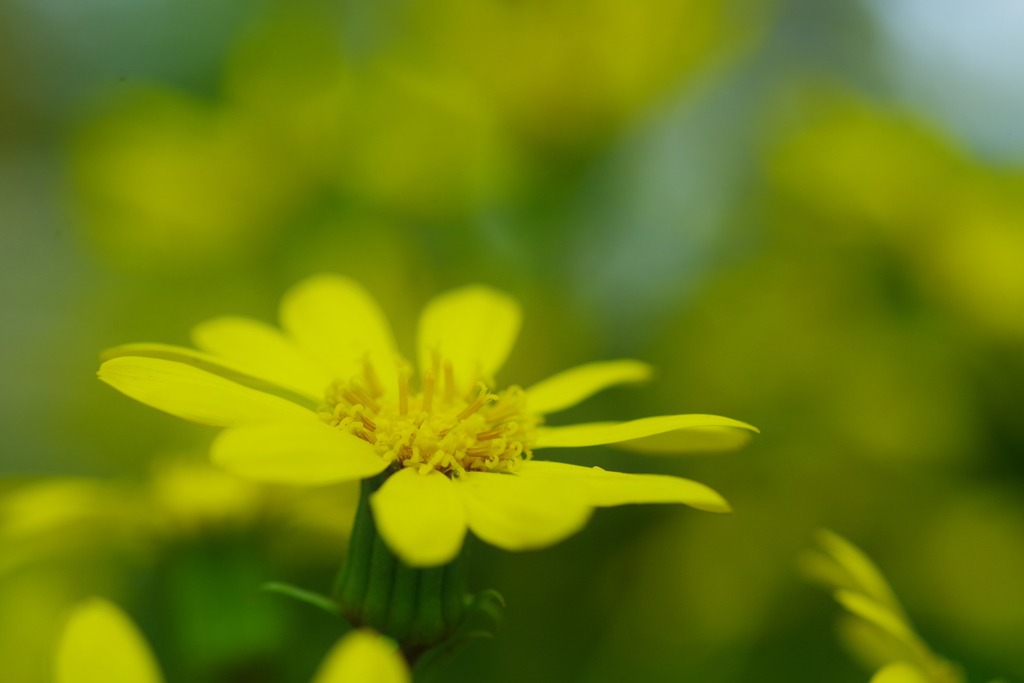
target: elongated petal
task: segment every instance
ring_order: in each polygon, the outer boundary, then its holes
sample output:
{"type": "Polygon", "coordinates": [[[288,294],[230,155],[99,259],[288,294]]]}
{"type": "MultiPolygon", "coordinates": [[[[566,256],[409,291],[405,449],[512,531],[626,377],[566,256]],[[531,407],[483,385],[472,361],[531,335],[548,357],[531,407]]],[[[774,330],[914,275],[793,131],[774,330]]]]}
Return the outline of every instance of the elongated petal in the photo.
{"type": "Polygon", "coordinates": [[[411,683],[411,677],[404,660],[393,643],[374,632],[367,629],[359,629],[348,634],[337,643],[328,654],[315,677],[313,683],[411,683]]]}
{"type": "Polygon", "coordinates": [[[580,487],[562,487],[557,481],[507,474],[472,472],[454,483],[465,504],[469,528],[484,541],[507,550],[516,551],[543,548],[554,544],[575,533],[585,525],[593,510],[580,487]]]}
{"type": "MultiPolygon", "coordinates": [[[[112,359],[126,356],[161,359],[186,364],[252,388],[271,391],[282,388],[287,388],[296,391],[262,375],[259,370],[225,358],[191,348],[158,343],[132,343],[109,348],[102,352],[99,359],[102,363],[112,359]]],[[[305,395],[318,400],[322,399],[322,390],[317,396],[305,395]]]]}
{"type": "Polygon", "coordinates": [[[186,364],[155,358],[121,356],[101,364],[98,374],[100,379],[128,396],[150,406],[179,417],[202,424],[220,427],[231,427],[262,422],[283,421],[317,421],[316,415],[311,411],[285,399],[246,387],[224,378],[186,364]]]}
{"type": "Polygon", "coordinates": [[[720,426],[740,428],[757,431],[754,427],[729,418],[707,415],[694,414],[644,418],[627,422],[588,423],[563,427],[538,427],[536,448],[561,447],[579,447],[606,444],[641,438],[674,430],[698,427],[720,426]]]}
{"type": "Polygon", "coordinates": [[[369,359],[384,391],[397,391],[397,370],[393,337],[386,318],[375,301],[361,285],[348,278],[326,274],[311,277],[293,287],[283,298],[280,314],[282,325],[304,352],[339,378],[345,379],[362,374],[364,361],[369,359]]]}
{"type": "Polygon", "coordinates": [[[526,391],[529,408],[534,412],[544,414],[551,413],[571,407],[600,391],[617,384],[647,381],[653,372],[651,366],[638,360],[626,360],[590,363],[566,370],[536,384],[526,391]]]}
{"type": "Polygon", "coordinates": [[[650,503],[682,503],[701,510],[720,513],[729,512],[731,508],[722,496],[706,485],[684,478],[666,475],[630,474],[607,471],[597,467],[588,468],[561,463],[533,460],[523,464],[519,472],[521,476],[547,478],[558,481],[565,487],[577,486],[582,487],[590,504],[600,508],[627,504],[650,503]]]}
{"type": "Polygon", "coordinates": [[[513,346],[521,324],[521,311],[517,302],[506,294],[481,285],[473,285],[447,292],[431,300],[424,310],[419,323],[418,340],[420,369],[425,372],[433,367],[435,355],[452,363],[458,394],[468,394],[477,381],[489,381],[504,363],[513,346]]]}
{"type": "Polygon", "coordinates": [[[880,603],[886,606],[898,615],[903,616],[903,609],[890,586],[876,565],[864,552],[841,536],[826,529],[820,529],[817,535],[817,540],[820,546],[839,566],[847,575],[856,588],[880,603]]]}
{"type": "Polygon", "coordinates": [[[870,683],[930,683],[929,677],[917,667],[906,662],[893,662],[880,669],[872,678],[870,683]]]}
{"type": "Polygon", "coordinates": [[[55,683],[161,683],[163,679],[149,646],[132,621],[120,608],[105,599],[93,598],[78,604],[71,614],[58,642],[55,661],[55,683]]]}
{"type": "Polygon", "coordinates": [[[192,329],[192,338],[197,347],[218,357],[237,363],[240,367],[251,368],[263,378],[316,400],[322,400],[325,390],[333,379],[331,374],[302,355],[289,340],[276,329],[259,321],[238,317],[220,317],[200,324],[192,329]]]}
{"type": "Polygon", "coordinates": [[[405,468],[388,478],[383,485],[371,498],[371,505],[378,530],[390,549],[401,559],[411,566],[423,567],[438,566],[449,562],[456,557],[461,548],[467,527],[465,509],[454,484],[447,476],[435,471],[420,476],[416,468],[405,468]]]}
{"type": "Polygon", "coordinates": [[[388,463],[376,454],[372,446],[365,441],[318,421],[253,425],[225,431],[216,438],[211,447],[211,458],[219,466],[236,475],[260,481],[296,485],[320,485],[365,478],[380,473],[388,463]]]}
{"type": "Polygon", "coordinates": [[[620,442],[613,444],[617,448],[633,451],[654,454],[717,453],[736,450],[744,446],[750,441],[752,434],[750,430],[716,426],[694,427],[666,432],[620,442]]]}
{"type": "Polygon", "coordinates": [[[835,594],[836,600],[850,612],[873,624],[894,637],[901,642],[912,648],[923,648],[921,641],[903,617],[882,604],[862,593],[845,590],[838,590],[835,594]]]}

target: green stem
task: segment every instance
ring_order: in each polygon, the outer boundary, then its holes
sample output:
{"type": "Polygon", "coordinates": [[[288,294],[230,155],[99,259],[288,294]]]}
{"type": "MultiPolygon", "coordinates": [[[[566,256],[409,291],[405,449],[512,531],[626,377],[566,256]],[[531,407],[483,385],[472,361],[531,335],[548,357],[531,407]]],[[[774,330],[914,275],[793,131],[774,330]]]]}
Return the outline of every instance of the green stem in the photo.
{"type": "Polygon", "coordinates": [[[443,641],[456,630],[462,620],[466,591],[465,565],[462,552],[452,563],[440,567],[422,568],[411,567],[395,557],[378,533],[373,519],[370,498],[387,478],[390,472],[362,481],[360,498],[350,539],[348,554],[335,586],[335,595],[343,614],[353,625],[370,627],[398,641],[408,655],[413,656],[443,641]]]}

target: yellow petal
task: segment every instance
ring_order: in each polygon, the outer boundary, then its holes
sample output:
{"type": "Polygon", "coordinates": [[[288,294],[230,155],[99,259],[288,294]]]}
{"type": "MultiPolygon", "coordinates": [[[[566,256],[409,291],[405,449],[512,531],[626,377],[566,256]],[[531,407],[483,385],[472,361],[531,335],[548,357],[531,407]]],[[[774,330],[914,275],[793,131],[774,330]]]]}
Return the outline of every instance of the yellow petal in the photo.
{"type": "Polygon", "coordinates": [[[684,478],[665,475],[631,474],[607,471],[597,467],[590,468],[561,463],[533,460],[523,464],[519,472],[520,476],[545,478],[557,481],[563,487],[582,486],[589,503],[597,507],[608,507],[628,504],[651,503],[682,503],[701,510],[722,513],[731,511],[730,507],[722,496],[706,485],[684,478]]]}
{"type": "Polygon", "coordinates": [[[504,363],[514,344],[521,322],[521,313],[518,303],[508,295],[481,285],[471,285],[442,294],[428,303],[420,319],[418,335],[419,359],[421,372],[433,368],[436,356],[452,363],[458,395],[468,394],[477,381],[491,382],[494,375],[504,363]]]}
{"type": "Polygon", "coordinates": [[[817,535],[817,540],[820,546],[845,572],[856,589],[891,609],[895,613],[902,616],[904,611],[891,588],[879,569],[869,557],[858,548],[840,535],[826,529],[820,529],[817,535]]]}
{"type": "Polygon", "coordinates": [[[154,358],[124,356],[105,361],[97,373],[100,379],[130,397],[150,406],[179,417],[202,424],[221,427],[231,427],[262,422],[281,421],[314,421],[318,419],[313,412],[285,399],[252,389],[192,366],[177,362],[154,358]]]}
{"type": "Polygon", "coordinates": [[[163,680],[151,651],[135,625],[123,611],[111,602],[97,597],[79,603],[72,612],[58,642],[55,663],[55,683],[159,683],[163,680]]]}
{"type": "Polygon", "coordinates": [[[461,548],[466,531],[466,516],[463,504],[452,481],[436,470],[421,476],[416,468],[410,467],[402,470],[391,476],[371,498],[371,505],[378,530],[390,549],[402,560],[411,566],[426,567],[446,564],[455,558],[461,548]]]}
{"type": "Polygon", "coordinates": [[[838,590],[835,594],[836,600],[851,613],[873,624],[903,643],[913,648],[921,648],[926,650],[918,637],[913,631],[902,615],[895,613],[888,607],[862,593],[845,590],[838,590]]]}
{"type": "Polygon", "coordinates": [[[559,373],[530,387],[526,392],[530,411],[541,414],[551,413],[573,406],[605,388],[618,384],[647,381],[650,377],[653,369],[648,364],[634,360],[617,360],[605,362],[597,362],[579,366],[559,373]]]}
{"type": "Polygon", "coordinates": [[[641,438],[670,431],[698,427],[723,426],[758,431],[750,425],[728,418],[710,415],[692,414],[652,417],[618,423],[612,422],[583,424],[561,427],[538,427],[536,448],[559,447],[579,447],[606,444],[641,438]]]}
{"type": "Polygon", "coordinates": [[[301,485],[319,485],[365,478],[377,474],[385,469],[387,461],[377,455],[373,447],[365,441],[318,421],[253,425],[224,431],[214,441],[211,447],[211,458],[219,466],[235,475],[264,482],[301,485]]]}
{"type": "Polygon", "coordinates": [[[538,477],[530,477],[507,474],[471,472],[454,483],[465,504],[469,528],[482,540],[507,550],[516,551],[541,548],[552,545],[575,533],[585,525],[593,510],[581,488],[560,486],[558,482],[538,477]]]}
{"type": "Polygon", "coordinates": [[[871,678],[871,683],[930,683],[930,679],[918,667],[906,662],[892,662],[881,669],[871,678]]]}
{"type": "Polygon", "coordinates": [[[716,426],[681,429],[615,443],[614,446],[621,449],[653,454],[716,453],[737,450],[749,442],[753,434],[748,430],[716,426]]]}
{"type": "MultiPolygon", "coordinates": [[[[116,358],[128,356],[161,359],[183,363],[256,389],[272,391],[284,386],[271,379],[263,376],[258,370],[224,358],[190,348],[158,343],[132,343],[106,349],[99,356],[101,363],[116,358]]],[[[322,391],[316,396],[306,395],[317,400],[322,400],[322,391]]]]}
{"type": "Polygon", "coordinates": [[[200,324],[192,329],[192,338],[197,347],[218,357],[237,363],[239,367],[251,368],[260,377],[296,392],[320,401],[333,378],[331,374],[302,355],[293,344],[276,329],[259,321],[238,317],[220,317],[200,324]]]}
{"type": "Polygon", "coordinates": [[[361,629],[351,632],[335,644],[325,659],[312,683],[411,683],[411,677],[404,660],[394,643],[367,629],[361,629]]]}
{"type": "Polygon", "coordinates": [[[393,337],[386,318],[375,301],[361,285],[349,278],[325,274],[311,277],[293,287],[283,298],[280,314],[282,325],[304,352],[339,378],[346,379],[363,373],[364,360],[369,359],[384,391],[388,392],[397,391],[398,375],[393,337]]]}

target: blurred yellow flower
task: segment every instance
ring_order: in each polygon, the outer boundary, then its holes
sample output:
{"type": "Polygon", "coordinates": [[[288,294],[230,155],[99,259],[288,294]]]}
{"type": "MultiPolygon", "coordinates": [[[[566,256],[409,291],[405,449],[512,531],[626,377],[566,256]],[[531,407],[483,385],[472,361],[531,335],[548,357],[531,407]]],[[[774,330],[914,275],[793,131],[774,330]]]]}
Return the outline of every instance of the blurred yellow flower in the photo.
{"type": "Polygon", "coordinates": [[[906,614],[884,576],[868,556],[844,538],[828,530],[821,530],[817,538],[819,548],[803,556],[803,567],[808,576],[833,589],[835,598],[853,618],[844,623],[843,634],[851,650],[873,667],[880,667],[872,679],[872,683],[963,683],[965,679],[959,667],[933,652],[915,631],[906,614]]]}
{"type": "MultiPolygon", "coordinates": [[[[100,598],[93,598],[80,603],[73,608],[57,644],[54,683],[162,683],[164,679],[149,646],[131,619],[115,604],[100,598]]],[[[330,651],[312,683],[406,683],[411,680],[405,662],[392,644],[369,630],[357,630],[346,635],[330,651]]]]}
{"type": "Polygon", "coordinates": [[[356,281],[323,274],[300,283],[285,296],[280,313],[284,334],[258,321],[227,316],[200,324],[192,334],[201,351],[159,344],[130,344],[105,351],[99,379],[145,404],[198,423],[226,428],[213,443],[211,457],[223,468],[241,476],[263,481],[310,485],[369,478],[387,470],[393,473],[370,500],[379,532],[397,556],[412,566],[439,566],[457,557],[468,529],[487,542],[509,550],[540,549],[565,538],[583,527],[594,508],[634,503],[681,503],[717,513],[730,510],[723,497],[702,484],[678,477],[626,474],[532,459],[534,449],[629,442],[629,447],[659,451],[707,448],[710,442],[738,443],[730,430],[755,428],[732,419],[706,415],[678,415],[560,427],[541,427],[543,415],[567,408],[612,385],[647,379],[650,367],[631,359],[589,364],[560,373],[524,391],[516,386],[492,393],[493,377],[511,350],[520,325],[520,308],[510,296],[482,286],[469,286],[443,294],[429,303],[419,322],[420,389],[413,392],[409,366],[398,357],[388,323],[374,301],[356,281]]]}

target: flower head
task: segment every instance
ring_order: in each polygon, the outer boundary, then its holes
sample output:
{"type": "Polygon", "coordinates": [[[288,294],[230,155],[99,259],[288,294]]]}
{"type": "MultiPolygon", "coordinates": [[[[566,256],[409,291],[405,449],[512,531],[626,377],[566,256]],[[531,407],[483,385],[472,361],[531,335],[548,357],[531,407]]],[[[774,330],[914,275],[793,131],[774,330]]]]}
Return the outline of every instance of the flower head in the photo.
{"type": "Polygon", "coordinates": [[[803,567],[808,576],[833,590],[835,598],[848,612],[848,618],[843,624],[843,634],[851,649],[872,668],[877,669],[871,683],[963,683],[965,679],[959,667],[933,652],[916,632],[902,606],[881,571],[864,552],[844,538],[828,530],[818,532],[818,549],[806,553],[803,558],[803,567]]]}
{"type": "Polygon", "coordinates": [[[663,451],[724,448],[741,444],[750,425],[726,418],[706,415],[661,416],[619,423],[597,423],[560,427],[543,427],[543,416],[576,404],[607,386],[649,378],[649,366],[633,360],[593,363],[568,370],[525,390],[515,386],[499,391],[493,379],[511,350],[522,319],[518,304],[507,295],[483,286],[469,286],[443,294],[429,303],[421,317],[418,336],[418,377],[397,352],[388,323],[372,298],[355,281],[324,274],[300,283],[285,296],[280,313],[283,331],[253,320],[229,317],[202,323],[192,332],[198,350],[159,344],[132,344],[107,350],[98,377],[138,401],[195,422],[226,428],[211,446],[214,462],[238,475],[264,481],[312,485],[372,477],[386,470],[392,473],[371,501],[376,524],[390,548],[410,566],[437,566],[456,557],[468,528],[485,541],[512,551],[552,545],[582,528],[594,508],[632,503],[680,503],[720,513],[730,509],[722,497],[702,484],[678,477],[627,474],[536,460],[536,449],[619,443],[638,450],[663,451]]]}

